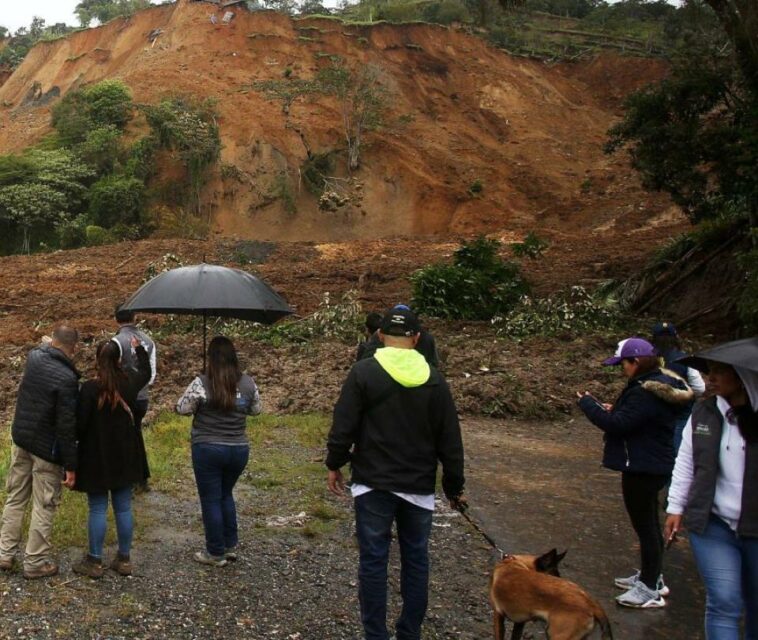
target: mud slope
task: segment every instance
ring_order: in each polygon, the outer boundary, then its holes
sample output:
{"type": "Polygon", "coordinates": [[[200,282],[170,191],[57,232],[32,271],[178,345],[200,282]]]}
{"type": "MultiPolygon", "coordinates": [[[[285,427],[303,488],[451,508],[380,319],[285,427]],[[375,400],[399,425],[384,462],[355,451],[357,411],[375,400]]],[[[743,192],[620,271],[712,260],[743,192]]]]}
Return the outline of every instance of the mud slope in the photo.
{"type": "MultiPolygon", "coordinates": [[[[626,231],[662,217],[668,222],[677,217],[666,199],[645,195],[622,158],[605,158],[601,149],[607,128],[617,115],[619,97],[641,83],[665,73],[660,62],[607,57],[586,66],[554,66],[512,57],[463,32],[427,24],[354,26],[327,19],[294,20],[276,13],[238,11],[230,25],[211,23],[212,4],[180,0],[52,42],[40,43],[0,89],[0,152],[19,151],[49,132],[50,106],[70,89],[107,78],[121,78],[132,88],[136,102],[151,102],[173,92],[217,98],[223,144],[222,163],[235,166],[237,171],[216,172],[203,194],[220,233],[247,238],[329,240],[432,233],[469,233],[482,230],[593,227],[626,231]],[[305,189],[299,171],[309,148],[315,153],[343,149],[339,104],[325,97],[299,98],[285,114],[281,104],[255,89],[255,82],[291,78],[310,78],[336,54],[354,66],[377,65],[391,97],[385,128],[368,136],[361,170],[341,183],[351,202],[335,212],[319,211],[317,199],[305,189]],[[295,199],[298,211],[285,214],[281,199],[272,197],[283,174],[295,199]],[[477,179],[485,186],[479,197],[472,197],[468,189],[477,179]],[[153,42],[147,36],[161,30],[153,42]]],[[[335,173],[346,176],[343,161],[335,173]]]]}

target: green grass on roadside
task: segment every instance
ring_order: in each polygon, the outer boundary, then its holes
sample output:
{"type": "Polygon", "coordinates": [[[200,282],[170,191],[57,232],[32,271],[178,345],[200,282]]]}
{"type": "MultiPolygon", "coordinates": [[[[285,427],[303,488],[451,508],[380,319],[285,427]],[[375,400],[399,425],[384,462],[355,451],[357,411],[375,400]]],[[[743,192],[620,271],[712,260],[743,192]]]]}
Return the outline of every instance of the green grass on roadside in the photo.
{"type": "MultiPolygon", "coordinates": [[[[248,432],[251,443],[250,461],[241,481],[258,493],[267,493],[271,499],[262,502],[275,502],[289,513],[305,511],[311,518],[301,532],[307,536],[318,535],[327,531],[342,514],[325,500],[325,469],[322,462],[324,445],[329,426],[329,417],[315,413],[289,416],[264,415],[248,418],[248,432]]],[[[194,481],[191,464],[190,443],[191,419],[168,412],[160,414],[144,432],[151,472],[151,485],[154,490],[176,496],[194,495],[194,481]]],[[[64,490],[62,502],[55,519],[53,538],[57,547],[85,546],[87,538],[87,502],[84,493],[64,490]]],[[[0,434],[0,503],[4,503],[6,495],[5,484],[11,456],[10,427],[0,434]]],[[[135,503],[135,534],[138,539],[150,524],[150,514],[143,509],[139,498],[135,503]]],[[[110,511],[107,545],[115,541],[115,529],[110,511]]],[[[261,510],[256,515],[271,515],[261,510]]]]}

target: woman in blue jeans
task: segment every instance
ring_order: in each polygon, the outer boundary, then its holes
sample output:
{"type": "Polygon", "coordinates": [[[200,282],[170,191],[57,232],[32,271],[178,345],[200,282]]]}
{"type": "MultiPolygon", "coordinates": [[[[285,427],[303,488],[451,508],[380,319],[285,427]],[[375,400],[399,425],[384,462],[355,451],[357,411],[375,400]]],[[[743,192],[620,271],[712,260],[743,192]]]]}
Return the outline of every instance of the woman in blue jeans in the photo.
{"type": "Polygon", "coordinates": [[[714,396],[696,405],[684,432],[672,479],[664,534],[667,540],[674,541],[684,521],[689,531],[689,540],[706,589],[705,627],[707,640],[738,640],[743,613],[746,640],[758,640],[758,476],[758,417],[755,410],[758,405],[758,373],[723,363],[699,361],[706,374],[714,396]]]}
{"type": "Polygon", "coordinates": [[[193,467],[200,499],[206,543],[206,549],[196,552],[193,557],[197,562],[213,566],[222,566],[237,558],[235,549],[238,543],[236,508],[232,491],[247,463],[249,455],[249,442],[246,432],[246,416],[260,414],[261,407],[257,386],[251,377],[241,372],[235,348],[229,339],[218,336],[209,343],[207,374],[200,375],[193,380],[177,403],[176,410],[183,415],[194,415],[191,434],[193,467]]]}
{"type": "Polygon", "coordinates": [[[143,437],[134,419],[138,393],[151,377],[151,369],[147,352],[137,339],[133,337],[131,344],[137,363],[137,370],[124,370],[121,365],[121,346],[113,340],[100,343],[96,350],[97,377],[82,384],[79,396],[77,412],[78,462],[74,488],[87,493],[89,507],[88,526],[89,549],[87,555],[73,567],[74,572],[97,579],[104,574],[103,551],[106,530],[106,514],[110,495],[117,531],[118,551],[109,567],[124,577],[132,574],[130,555],[133,527],[133,519],[131,507],[132,486],[146,481],[148,475],[143,437]]]}

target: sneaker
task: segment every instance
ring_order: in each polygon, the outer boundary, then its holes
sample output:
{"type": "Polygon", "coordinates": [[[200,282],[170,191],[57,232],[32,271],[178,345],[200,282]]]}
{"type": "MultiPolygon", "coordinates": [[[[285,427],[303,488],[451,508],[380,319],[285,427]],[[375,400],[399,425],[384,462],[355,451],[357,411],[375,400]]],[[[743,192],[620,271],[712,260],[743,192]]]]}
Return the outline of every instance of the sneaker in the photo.
{"type": "Polygon", "coordinates": [[[129,555],[124,555],[118,552],[117,554],[109,565],[110,569],[122,576],[128,576],[132,575],[132,566],[129,555]]]}
{"type": "Polygon", "coordinates": [[[208,553],[206,550],[196,552],[193,556],[193,558],[196,562],[210,566],[221,567],[226,565],[228,561],[224,556],[215,556],[208,553]]]}
{"type": "Polygon", "coordinates": [[[14,567],[14,557],[5,557],[0,559],[0,570],[5,571],[12,571],[14,567]]]}
{"type": "MultiPolygon", "coordinates": [[[[639,581],[641,573],[638,569],[632,576],[624,578],[615,578],[614,583],[616,587],[626,590],[633,588],[639,581]]],[[[662,597],[667,597],[670,593],[670,589],[665,584],[662,575],[660,575],[657,582],[657,590],[662,597]]]]}
{"type": "Polygon", "coordinates": [[[235,548],[230,548],[225,550],[224,557],[227,561],[232,562],[236,562],[238,559],[238,555],[235,548]]]}
{"type": "Polygon", "coordinates": [[[31,580],[49,577],[57,575],[59,571],[58,565],[53,562],[47,562],[37,567],[27,568],[25,567],[23,571],[23,577],[28,580],[31,580]]]}
{"type": "Polygon", "coordinates": [[[616,598],[616,602],[620,605],[635,608],[660,608],[665,606],[666,602],[657,590],[651,589],[638,580],[637,583],[630,589],[616,598]]]}
{"type": "Polygon", "coordinates": [[[92,578],[93,579],[99,579],[103,577],[105,569],[100,559],[88,554],[78,563],[73,565],[72,569],[74,573],[92,578]]]}

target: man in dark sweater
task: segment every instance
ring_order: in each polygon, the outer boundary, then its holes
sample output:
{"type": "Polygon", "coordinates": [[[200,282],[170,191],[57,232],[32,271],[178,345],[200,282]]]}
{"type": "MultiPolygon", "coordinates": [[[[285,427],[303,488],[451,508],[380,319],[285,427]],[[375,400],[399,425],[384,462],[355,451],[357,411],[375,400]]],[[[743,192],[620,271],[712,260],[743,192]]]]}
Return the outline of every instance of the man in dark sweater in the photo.
{"type": "MultiPolygon", "coordinates": [[[[439,369],[439,355],[437,349],[436,342],[432,334],[421,327],[419,322],[419,332],[414,346],[415,350],[422,354],[428,363],[434,367],[439,369]]],[[[379,335],[378,324],[372,332],[370,329],[370,318],[379,314],[368,314],[366,322],[366,326],[368,331],[367,340],[359,345],[356,356],[356,361],[373,357],[377,349],[384,347],[379,335]]],[[[407,305],[400,304],[393,307],[393,310],[406,311],[411,311],[407,305]]],[[[376,322],[381,322],[381,317],[380,315],[376,322]]]]}
{"type": "Polygon", "coordinates": [[[384,345],[372,357],[358,361],[351,369],[334,410],[333,422],[327,445],[328,488],[335,495],[344,495],[344,480],[340,468],[350,461],[352,469],[351,493],[355,501],[356,527],[360,551],[359,590],[362,620],[367,640],[389,640],[386,621],[387,599],[387,570],[392,523],[396,521],[402,566],[401,589],[403,607],[395,627],[397,640],[419,640],[428,600],[428,542],[431,529],[437,465],[442,462],[442,488],[453,509],[464,503],[463,447],[456,409],[446,381],[414,348],[419,338],[420,326],[411,310],[395,307],[383,317],[379,336],[384,345]]]}
{"type": "Polygon", "coordinates": [[[74,487],[77,462],[76,427],[76,409],[79,374],[72,361],[79,340],[76,329],[60,325],[53,333],[52,342],[33,349],[29,354],[19,390],[12,428],[12,457],[7,479],[7,497],[0,530],[0,570],[11,570],[21,541],[24,514],[30,497],[33,504],[25,553],[23,576],[29,580],[58,574],[58,567],[53,559],[51,538],[54,515],[61,498],[61,486],[74,487]]]}

